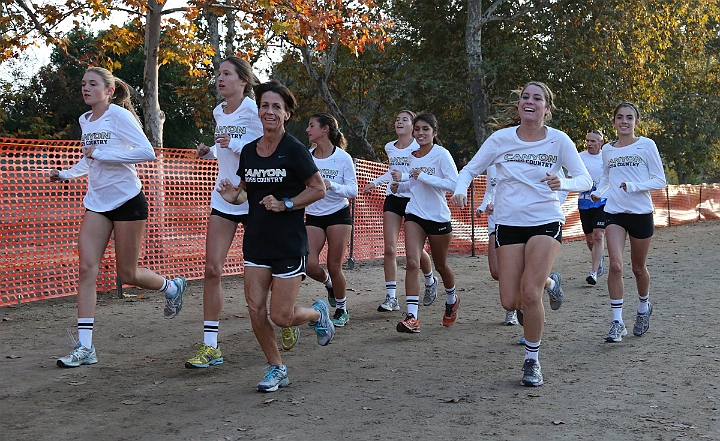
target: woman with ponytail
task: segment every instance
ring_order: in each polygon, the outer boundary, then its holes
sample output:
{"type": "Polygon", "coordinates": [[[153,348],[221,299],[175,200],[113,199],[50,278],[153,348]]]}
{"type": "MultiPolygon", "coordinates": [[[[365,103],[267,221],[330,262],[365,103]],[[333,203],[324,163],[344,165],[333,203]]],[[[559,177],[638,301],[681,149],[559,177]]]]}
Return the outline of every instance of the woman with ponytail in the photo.
{"type": "Polygon", "coordinates": [[[394,182],[390,186],[393,192],[409,192],[411,196],[405,211],[405,222],[406,274],[405,283],[407,310],[406,318],[396,325],[397,332],[416,333],[420,332],[420,323],[418,317],[418,310],[420,287],[418,280],[424,246],[427,238],[435,268],[442,278],[446,296],[442,325],[448,327],[456,321],[459,299],[456,294],[454,273],[446,261],[452,236],[451,216],[445,193],[453,191],[458,175],[456,165],[449,151],[444,148],[437,137],[438,123],[434,115],[426,113],[417,116],[413,122],[413,136],[420,147],[410,155],[409,174],[396,170],[391,173],[394,182]]]}
{"type": "Polygon", "coordinates": [[[337,120],[329,113],[317,113],[311,116],[306,130],[309,140],[315,147],[311,149],[311,154],[324,182],[326,190],[326,196],[306,207],[306,225],[309,247],[307,274],[312,278],[325,284],[331,306],[337,307],[332,320],[336,327],[343,327],[350,319],[346,302],[346,281],[342,267],[352,229],[352,219],[348,198],[357,198],[358,188],[353,160],[343,149],[346,145],[345,137],[340,131],[337,120]],[[319,256],[326,242],[328,246],[327,255],[327,272],[319,265],[319,256]]]}
{"type": "Polygon", "coordinates": [[[143,131],[131,103],[127,84],[115,77],[108,70],[98,67],[90,67],[83,76],[81,90],[84,101],[92,109],[79,117],[82,133],[82,146],[83,158],[69,170],[52,170],[49,177],[51,181],[64,181],[88,174],[88,188],[83,202],[86,209],[81,225],[78,239],[79,273],[77,300],[79,341],[73,340],[75,347],[70,354],[57,360],[59,367],[73,367],[98,363],[92,339],[96,301],[96,280],[101,262],[111,236],[114,232],[117,273],[123,283],[163,292],[166,298],[164,318],[173,318],[181,311],[186,281],[182,276],[169,281],[151,270],[137,266],[148,213],[148,205],[134,164],[155,159],[154,151],[143,131]]]}
{"type": "Polygon", "coordinates": [[[586,191],[592,187],[592,181],[571,139],[565,133],[544,124],[552,117],[554,95],[544,83],[531,81],[519,92],[519,101],[508,105],[502,120],[496,125],[499,129],[486,140],[473,158],[460,172],[452,201],[456,205],[464,207],[467,203],[467,189],[473,178],[495,164],[497,175],[493,215],[496,224],[495,243],[497,250],[500,295],[502,306],[507,310],[518,310],[518,320],[524,327],[525,353],[521,386],[542,386],[543,378],[538,355],[544,323],[545,313],[542,301],[544,291],[549,292],[551,309],[559,309],[563,299],[560,274],[551,271],[562,242],[562,225],[566,221],[561,209],[562,191],[586,191]],[[561,168],[566,166],[572,178],[565,178],[561,168]]]}

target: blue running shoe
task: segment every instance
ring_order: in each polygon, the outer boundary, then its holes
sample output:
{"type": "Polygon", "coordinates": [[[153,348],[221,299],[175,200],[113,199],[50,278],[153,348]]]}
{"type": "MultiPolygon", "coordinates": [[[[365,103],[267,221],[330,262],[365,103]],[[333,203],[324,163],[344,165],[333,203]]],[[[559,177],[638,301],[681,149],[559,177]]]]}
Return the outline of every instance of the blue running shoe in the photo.
{"type": "Polygon", "coordinates": [[[315,322],[308,323],[308,325],[314,328],[318,339],[318,345],[325,346],[329,344],[333,338],[335,332],[334,325],[329,314],[329,309],[330,307],[328,303],[325,299],[318,299],[311,307],[320,313],[320,318],[315,322]]]}
{"type": "Polygon", "coordinates": [[[187,287],[187,283],[183,276],[175,277],[171,282],[178,288],[174,295],[166,295],[166,304],[164,310],[164,317],[167,319],[171,319],[180,313],[183,305],[183,294],[187,287]]]}
{"type": "Polygon", "coordinates": [[[280,387],[285,387],[289,385],[289,380],[286,365],[279,366],[275,365],[265,367],[265,374],[263,380],[257,384],[257,390],[261,392],[274,392],[280,387]]]}

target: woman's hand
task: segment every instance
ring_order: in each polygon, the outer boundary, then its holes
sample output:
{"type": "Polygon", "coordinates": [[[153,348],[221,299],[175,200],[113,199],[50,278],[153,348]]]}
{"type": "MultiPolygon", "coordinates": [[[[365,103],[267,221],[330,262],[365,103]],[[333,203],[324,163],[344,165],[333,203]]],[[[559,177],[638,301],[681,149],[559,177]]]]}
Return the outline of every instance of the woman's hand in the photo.
{"type": "Polygon", "coordinates": [[[284,202],[277,199],[273,195],[269,195],[260,200],[260,204],[265,206],[266,210],[275,212],[279,212],[286,211],[286,208],[284,202]]]}
{"type": "Polygon", "coordinates": [[[365,194],[370,194],[372,189],[376,187],[375,183],[371,181],[364,187],[363,192],[365,194]]]}
{"type": "Polygon", "coordinates": [[[234,186],[229,179],[224,179],[219,182],[217,190],[221,195],[223,199],[230,203],[235,205],[239,205],[243,203],[247,200],[247,193],[242,186],[234,186]]]}
{"type": "Polygon", "coordinates": [[[467,196],[464,194],[454,194],[451,198],[451,202],[456,206],[460,206],[460,207],[464,208],[467,203],[467,196]]]}
{"type": "Polygon", "coordinates": [[[626,193],[627,191],[627,186],[625,182],[621,183],[619,187],[625,191],[626,193]]]}
{"type": "Polygon", "coordinates": [[[222,148],[227,148],[229,147],[230,139],[230,135],[226,134],[221,134],[216,136],[215,137],[215,142],[222,148]]]}
{"type": "Polygon", "coordinates": [[[548,173],[546,173],[547,176],[540,181],[543,182],[547,182],[547,183],[551,190],[556,191],[560,190],[560,178],[556,175],[548,173]]]}
{"type": "Polygon", "coordinates": [[[493,213],[494,209],[494,204],[492,203],[490,203],[486,205],[486,209],[485,212],[489,215],[491,215],[493,213]]]}
{"type": "Polygon", "coordinates": [[[394,170],[390,172],[394,182],[400,182],[402,179],[402,172],[398,170],[394,170]]]}
{"type": "Polygon", "coordinates": [[[593,194],[591,194],[590,197],[593,203],[598,202],[601,198],[593,194]]]}
{"type": "Polygon", "coordinates": [[[399,186],[399,182],[394,182],[390,184],[390,189],[393,194],[396,194],[398,190],[399,186]]]}
{"type": "Polygon", "coordinates": [[[200,143],[197,147],[196,153],[198,157],[203,157],[210,152],[210,147],[206,146],[204,143],[200,143]]]}
{"type": "Polygon", "coordinates": [[[93,153],[96,148],[96,146],[91,146],[87,147],[83,147],[82,150],[84,156],[88,159],[94,159],[92,156],[93,153]]]}
{"type": "Polygon", "coordinates": [[[56,182],[61,181],[59,173],[59,170],[55,169],[51,169],[49,173],[49,178],[50,182],[56,182]]]}
{"type": "Polygon", "coordinates": [[[325,187],[325,189],[328,190],[330,189],[332,183],[329,180],[325,179],[323,180],[325,187]]]}

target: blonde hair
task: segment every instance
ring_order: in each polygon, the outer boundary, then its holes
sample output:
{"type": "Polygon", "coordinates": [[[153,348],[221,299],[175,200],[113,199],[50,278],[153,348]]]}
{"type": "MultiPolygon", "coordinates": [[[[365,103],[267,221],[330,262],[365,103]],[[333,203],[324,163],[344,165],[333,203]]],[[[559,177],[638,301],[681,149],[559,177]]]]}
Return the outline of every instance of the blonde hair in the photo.
{"type": "Polygon", "coordinates": [[[101,79],[106,88],[113,88],[114,92],[109,102],[127,110],[140,122],[138,115],[136,113],[130,97],[130,86],[122,80],[116,77],[107,69],[95,66],[87,68],[85,73],[96,73],[101,79]]]}
{"type": "Polygon", "coordinates": [[[512,95],[517,95],[518,99],[505,104],[501,105],[501,112],[499,117],[491,119],[490,126],[495,129],[505,128],[520,125],[520,116],[518,111],[519,99],[527,88],[531,86],[536,86],[542,88],[546,103],[550,111],[544,114],[544,122],[551,120],[552,116],[552,111],[556,109],[554,102],[554,94],[545,83],[538,81],[529,81],[521,90],[512,90],[512,95]]]}

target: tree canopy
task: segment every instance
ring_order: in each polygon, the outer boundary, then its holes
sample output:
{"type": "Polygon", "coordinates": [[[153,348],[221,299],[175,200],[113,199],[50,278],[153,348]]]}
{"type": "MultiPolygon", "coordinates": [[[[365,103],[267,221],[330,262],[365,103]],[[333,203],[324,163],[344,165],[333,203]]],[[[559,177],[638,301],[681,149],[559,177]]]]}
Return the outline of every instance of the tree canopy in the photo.
{"type": "Polygon", "coordinates": [[[611,110],[622,101],[632,101],[642,109],[641,133],[655,139],[670,175],[682,183],[711,180],[720,175],[720,88],[720,3],[714,0],[609,0],[586,2],[563,0],[354,0],[195,0],[178,9],[166,9],[163,0],[68,0],[64,2],[9,0],[0,4],[0,61],[17,57],[38,39],[55,48],[51,62],[25,82],[0,81],[0,135],[49,138],[78,136],[74,125],[83,108],[82,101],[59,104],[76,93],[84,67],[95,63],[109,68],[136,88],[146,124],[160,129],[147,134],[158,146],[189,147],[212,132],[211,110],[215,103],[214,67],[224,55],[237,54],[255,63],[261,53],[271,50],[282,55],[271,67],[271,75],[285,82],[297,95],[302,105],[287,129],[303,140],[308,115],[318,111],[329,111],[337,117],[350,142],[348,150],[355,156],[371,159],[383,158],[382,146],[395,137],[392,124],[400,109],[434,113],[440,122],[440,137],[460,164],[470,158],[490,132],[488,124],[500,106],[511,100],[511,92],[531,80],[545,81],[555,93],[559,109],[549,123],[567,133],[580,144],[588,130],[601,127],[612,139],[611,110]],[[86,29],[119,10],[129,14],[127,23],[92,33],[86,29]],[[60,23],[72,22],[71,31],[60,31],[60,23]]]}

